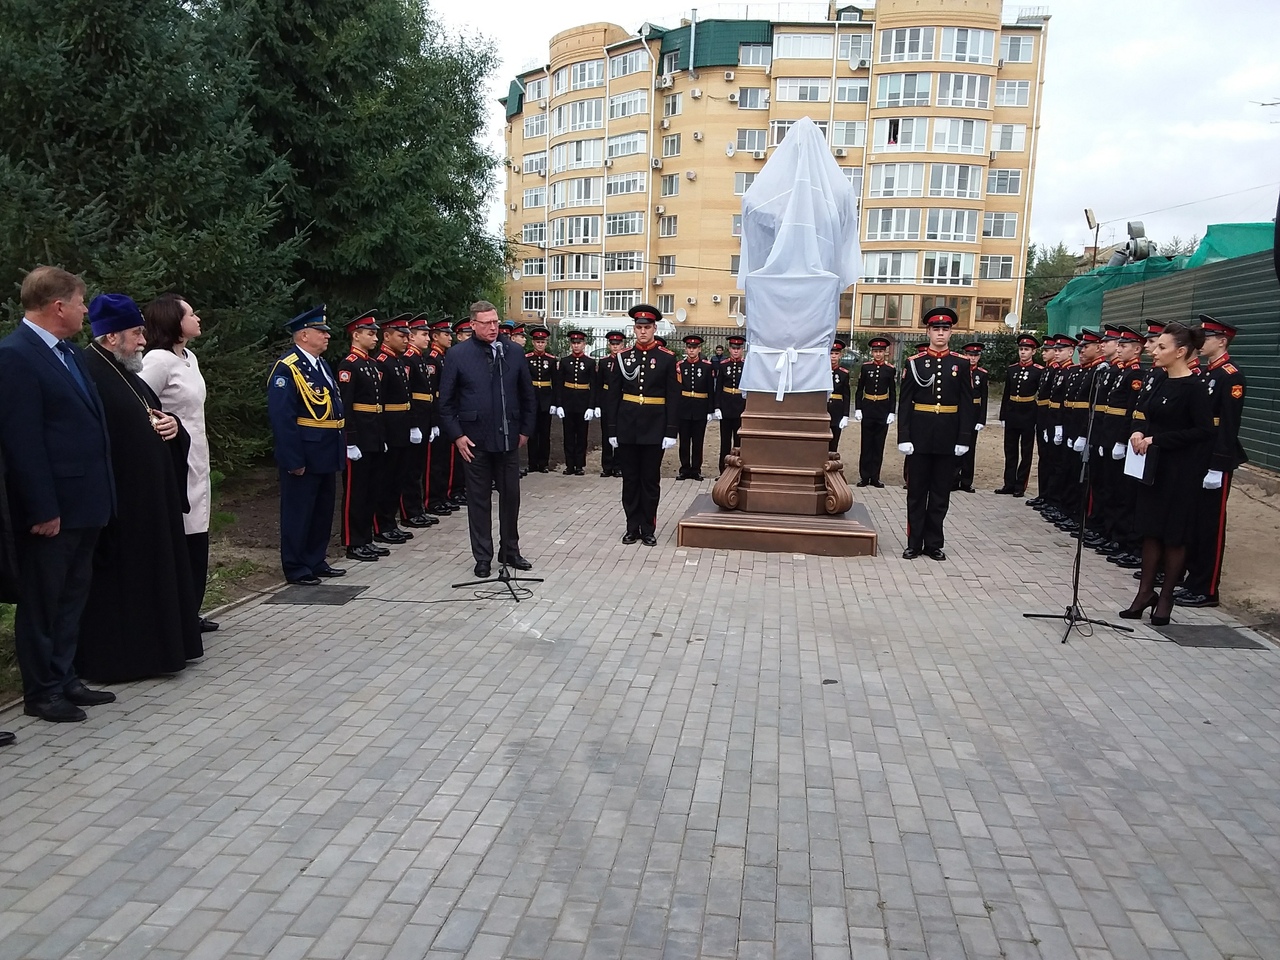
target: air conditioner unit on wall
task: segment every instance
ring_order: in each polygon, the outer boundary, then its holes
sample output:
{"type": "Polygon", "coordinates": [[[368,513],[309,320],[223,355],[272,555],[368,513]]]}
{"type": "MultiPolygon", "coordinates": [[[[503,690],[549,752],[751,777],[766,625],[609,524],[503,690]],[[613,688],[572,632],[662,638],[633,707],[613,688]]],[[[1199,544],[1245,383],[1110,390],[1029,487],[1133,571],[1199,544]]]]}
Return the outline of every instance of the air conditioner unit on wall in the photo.
{"type": "Polygon", "coordinates": [[[1003,68],[1005,64],[1005,59],[1002,58],[997,60],[997,69],[1003,68]]]}
{"type": "Polygon", "coordinates": [[[724,80],[727,82],[733,82],[735,79],[735,75],[734,71],[724,71],[724,80]]]}
{"type": "Polygon", "coordinates": [[[699,88],[692,88],[690,91],[690,96],[694,99],[700,99],[702,96],[702,90],[699,88]]]}
{"type": "Polygon", "coordinates": [[[655,214],[660,216],[665,214],[665,206],[661,204],[655,206],[655,214]]]}
{"type": "Polygon", "coordinates": [[[729,93],[727,99],[729,103],[739,103],[739,93],[729,93]]]}
{"type": "Polygon", "coordinates": [[[614,164],[614,160],[611,158],[604,160],[604,166],[607,168],[611,168],[614,164]]]}
{"type": "Polygon", "coordinates": [[[662,286],[664,281],[662,276],[657,276],[652,279],[652,286],[662,286]]]}
{"type": "Polygon", "coordinates": [[[673,78],[668,75],[663,75],[658,78],[657,85],[659,89],[670,89],[673,85],[673,78]]]}
{"type": "Polygon", "coordinates": [[[516,202],[511,202],[509,205],[510,210],[515,211],[519,208],[516,202]]]}
{"type": "Polygon", "coordinates": [[[866,59],[860,59],[854,69],[867,69],[870,65],[870,61],[866,59]]]}
{"type": "Polygon", "coordinates": [[[689,181],[693,181],[697,179],[697,174],[695,170],[687,170],[686,173],[686,177],[689,181]]]}
{"type": "Polygon", "coordinates": [[[539,107],[545,109],[547,106],[547,99],[543,99],[538,102],[539,107]]]}
{"type": "Polygon", "coordinates": [[[720,295],[713,295],[711,299],[713,304],[718,304],[722,301],[720,295]]]}
{"type": "Polygon", "coordinates": [[[694,141],[699,142],[703,141],[703,136],[702,132],[698,131],[693,131],[693,137],[694,141]]]}
{"type": "Polygon", "coordinates": [[[659,158],[651,158],[651,168],[657,170],[661,170],[663,166],[663,161],[659,158]]]}
{"type": "Polygon", "coordinates": [[[997,150],[992,150],[989,155],[990,161],[994,162],[997,158],[997,150]]]}
{"type": "Polygon", "coordinates": [[[688,297],[686,302],[690,305],[696,305],[697,301],[695,297],[688,297]]]}
{"type": "Polygon", "coordinates": [[[670,128],[670,120],[667,118],[663,118],[660,122],[660,129],[666,130],[670,128]]]}
{"type": "Polygon", "coordinates": [[[766,152],[763,150],[757,150],[752,153],[753,159],[760,160],[764,160],[766,157],[766,152]]]}
{"type": "Polygon", "coordinates": [[[843,158],[847,156],[847,150],[844,148],[835,148],[834,153],[835,157],[839,158],[843,158]]]}

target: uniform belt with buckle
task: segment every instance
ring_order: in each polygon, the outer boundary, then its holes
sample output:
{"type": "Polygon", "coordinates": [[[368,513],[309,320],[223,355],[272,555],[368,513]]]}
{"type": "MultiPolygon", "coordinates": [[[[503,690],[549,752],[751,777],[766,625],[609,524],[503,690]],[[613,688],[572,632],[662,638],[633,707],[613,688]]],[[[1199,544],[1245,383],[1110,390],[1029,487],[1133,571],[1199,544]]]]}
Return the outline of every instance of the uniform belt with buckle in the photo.
{"type": "Polygon", "coordinates": [[[729,394],[741,394],[741,389],[732,387],[721,387],[722,391],[729,394]]]}
{"type": "Polygon", "coordinates": [[[551,381],[533,381],[532,384],[535,388],[549,388],[553,385],[551,381]]]}
{"type": "Polygon", "coordinates": [[[406,403],[401,404],[383,404],[383,412],[406,412],[410,410],[410,404],[406,403]]]}
{"type": "Polygon", "coordinates": [[[708,398],[709,394],[705,392],[682,391],[682,396],[691,398],[704,399],[708,398]]]}
{"type": "Polygon", "coordinates": [[[665,404],[667,400],[663,397],[648,397],[626,394],[625,393],[622,399],[632,403],[643,404],[665,404]]]}
{"type": "Polygon", "coordinates": [[[568,389],[585,390],[591,389],[591,385],[587,384],[568,383],[564,383],[563,386],[568,389]]]}
{"type": "Polygon", "coordinates": [[[890,399],[888,393],[874,395],[864,394],[863,401],[881,401],[890,399]]]}
{"type": "Polygon", "coordinates": [[[1038,403],[1043,402],[1038,400],[1035,396],[1011,396],[1009,399],[1014,402],[1032,402],[1034,401],[1038,403]]]}
{"type": "Polygon", "coordinates": [[[435,394],[416,392],[411,395],[413,400],[424,402],[433,402],[435,394]]]}
{"type": "Polygon", "coordinates": [[[915,411],[920,412],[942,414],[951,414],[958,413],[959,407],[956,405],[925,404],[915,403],[913,406],[915,411]]]}
{"type": "Polygon", "coordinates": [[[345,425],[345,419],[329,420],[319,420],[300,417],[296,419],[296,423],[301,426],[307,427],[329,429],[342,429],[345,425]]]}
{"type": "Polygon", "coordinates": [[[352,410],[356,412],[369,413],[381,413],[383,409],[382,404],[352,403],[352,410]]]}

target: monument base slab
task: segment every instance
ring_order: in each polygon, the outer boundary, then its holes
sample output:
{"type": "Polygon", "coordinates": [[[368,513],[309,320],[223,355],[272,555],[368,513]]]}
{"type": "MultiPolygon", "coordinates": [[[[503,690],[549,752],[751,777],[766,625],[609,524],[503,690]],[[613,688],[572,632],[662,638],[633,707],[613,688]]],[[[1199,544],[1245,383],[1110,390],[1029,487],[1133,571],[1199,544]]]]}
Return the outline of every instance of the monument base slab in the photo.
{"type": "Polygon", "coordinates": [[[876,556],[878,536],[871,524],[869,513],[863,504],[856,503],[845,513],[837,515],[806,515],[767,513],[722,509],[715,504],[708,493],[697,496],[678,524],[678,545],[684,547],[806,554],[820,556],[876,556]]]}

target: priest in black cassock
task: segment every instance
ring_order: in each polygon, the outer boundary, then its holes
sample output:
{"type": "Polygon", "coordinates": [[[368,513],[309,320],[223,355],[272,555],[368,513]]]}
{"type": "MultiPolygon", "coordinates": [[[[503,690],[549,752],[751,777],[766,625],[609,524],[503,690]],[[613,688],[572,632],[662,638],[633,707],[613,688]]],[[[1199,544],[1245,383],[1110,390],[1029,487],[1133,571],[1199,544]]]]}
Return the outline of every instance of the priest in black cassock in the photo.
{"type": "Polygon", "coordinates": [[[85,354],[87,367],[104,404],[117,490],[117,512],[97,540],[90,595],[83,614],[75,664],[79,675],[101,682],[121,682],[175,673],[204,654],[185,538],[187,435],[176,418],[162,412],[158,398],[139,376],[145,342],[142,314],[134,301],[125,295],[101,294],[90,303],[89,318],[95,340],[85,354]]]}

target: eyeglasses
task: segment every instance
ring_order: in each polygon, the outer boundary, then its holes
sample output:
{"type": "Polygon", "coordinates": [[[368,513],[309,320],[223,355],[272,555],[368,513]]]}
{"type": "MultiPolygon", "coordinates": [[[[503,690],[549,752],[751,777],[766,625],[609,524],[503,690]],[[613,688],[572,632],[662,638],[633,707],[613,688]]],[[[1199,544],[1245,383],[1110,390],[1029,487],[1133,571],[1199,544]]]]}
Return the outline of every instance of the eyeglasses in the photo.
{"type": "Polygon", "coordinates": [[[487,326],[496,325],[500,322],[496,319],[492,320],[477,320],[472,320],[472,326],[487,326]]]}

